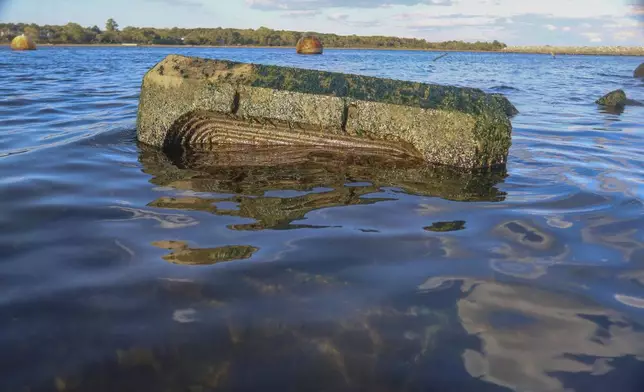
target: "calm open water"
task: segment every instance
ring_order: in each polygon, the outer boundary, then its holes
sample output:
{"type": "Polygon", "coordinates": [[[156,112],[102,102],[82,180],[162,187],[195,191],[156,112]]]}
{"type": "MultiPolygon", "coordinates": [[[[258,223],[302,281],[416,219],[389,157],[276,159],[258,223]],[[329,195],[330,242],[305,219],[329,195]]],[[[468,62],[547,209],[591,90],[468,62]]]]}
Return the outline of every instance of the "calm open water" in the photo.
{"type": "Polygon", "coordinates": [[[592,102],[606,92],[622,87],[630,98],[644,100],[644,82],[631,77],[641,58],[551,56],[514,54],[454,53],[433,63],[438,53],[391,51],[327,51],[322,57],[302,57],[283,49],[47,48],[19,54],[2,48],[0,60],[0,391],[9,391],[527,391],[644,391],[644,107],[628,107],[622,114],[603,111],[592,102]],[[236,153],[167,155],[136,143],[135,123],[140,85],[144,72],[169,53],[286,65],[474,87],[506,94],[522,113],[513,118],[513,143],[506,172],[482,176],[454,175],[438,169],[416,170],[381,162],[341,161],[332,156],[253,166],[236,153]]]}

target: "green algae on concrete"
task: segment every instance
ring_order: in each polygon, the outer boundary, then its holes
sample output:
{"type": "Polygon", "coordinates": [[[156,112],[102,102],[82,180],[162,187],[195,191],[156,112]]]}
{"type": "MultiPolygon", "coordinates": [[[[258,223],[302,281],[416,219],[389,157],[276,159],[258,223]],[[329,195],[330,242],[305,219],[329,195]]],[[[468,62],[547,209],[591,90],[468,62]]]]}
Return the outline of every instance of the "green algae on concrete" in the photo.
{"type": "Polygon", "coordinates": [[[147,72],[143,80],[137,123],[137,134],[140,141],[154,146],[243,144],[252,145],[281,145],[325,148],[333,146],[379,151],[381,155],[404,155],[434,163],[468,169],[485,168],[504,164],[511,144],[511,124],[508,117],[517,113],[516,109],[503,95],[486,93],[479,89],[455,87],[320,71],[170,55],[147,72]]]}

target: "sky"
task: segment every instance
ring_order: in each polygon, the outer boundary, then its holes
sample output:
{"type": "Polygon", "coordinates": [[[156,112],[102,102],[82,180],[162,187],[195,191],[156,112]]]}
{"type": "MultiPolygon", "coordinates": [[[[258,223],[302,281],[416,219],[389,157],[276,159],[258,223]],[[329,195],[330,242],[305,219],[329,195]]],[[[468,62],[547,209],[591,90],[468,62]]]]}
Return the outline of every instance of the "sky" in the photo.
{"type": "Polygon", "coordinates": [[[157,27],[212,27],[257,28],[261,26],[281,30],[311,31],[347,35],[381,35],[422,38],[431,41],[459,40],[472,41],[485,41],[498,40],[511,45],[611,45],[644,46],[644,0],[364,0],[0,0],[0,22],[25,22],[43,24],[63,24],[75,22],[85,26],[97,25],[103,29],[107,18],[114,18],[120,26],[157,27]]]}

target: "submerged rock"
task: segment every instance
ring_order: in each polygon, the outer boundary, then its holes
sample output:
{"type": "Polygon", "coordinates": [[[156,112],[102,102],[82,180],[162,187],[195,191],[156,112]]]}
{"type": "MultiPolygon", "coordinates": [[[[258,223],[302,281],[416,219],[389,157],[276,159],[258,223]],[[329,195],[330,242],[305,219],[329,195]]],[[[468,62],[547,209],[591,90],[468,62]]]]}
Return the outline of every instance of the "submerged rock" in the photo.
{"type": "Polygon", "coordinates": [[[620,89],[618,89],[607,94],[595,102],[598,104],[611,108],[622,109],[626,106],[643,106],[644,104],[636,100],[628,99],[624,91],[620,89]]]}
{"type": "Polygon", "coordinates": [[[634,77],[639,78],[644,78],[644,63],[643,63],[639,65],[634,72],[634,77]]]}
{"type": "Polygon", "coordinates": [[[137,136],[140,141],[158,147],[172,148],[181,145],[203,145],[298,146],[304,148],[344,148],[373,151],[378,156],[421,159],[427,162],[467,169],[486,168],[505,164],[511,142],[511,123],[507,114],[517,111],[506,98],[499,94],[488,94],[479,89],[454,87],[346,74],[170,55],[147,72],[143,81],[137,121],[137,136]]]}
{"type": "Polygon", "coordinates": [[[626,105],[627,99],[626,95],[624,91],[620,89],[618,89],[607,94],[601,98],[596,101],[597,104],[610,107],[623,107],[626,105]]]}
{"type": "Polygon", "coordinates": [[[323,46],[320,40],[315,36],[309,35],[311,36],[305,36],[299,39],[296,45],[296,53],[301,54],[323,54],[323,46]]]}

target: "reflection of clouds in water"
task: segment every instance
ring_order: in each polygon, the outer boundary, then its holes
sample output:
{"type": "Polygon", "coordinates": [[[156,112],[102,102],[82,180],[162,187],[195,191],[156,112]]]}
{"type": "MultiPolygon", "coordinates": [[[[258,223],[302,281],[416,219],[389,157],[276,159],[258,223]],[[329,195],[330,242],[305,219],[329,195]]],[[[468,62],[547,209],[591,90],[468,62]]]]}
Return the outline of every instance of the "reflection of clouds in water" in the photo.
{"type": "Polygon", "coordinates": [[[454,282],[454,278],[450,277],[443,277],[439,276],[437,277],[432,277],[428,279],[423,283],[417,287],[419,292],[423,293],[442,290],[453,287],[454,282]]]}
{"type": "Polygon", "coordinates": [[[547,271],[547,267],[563,262],[571,254],[568,245],[563,244],[553,235],[531,222],[525,221],[507,221],[496,226],[492,231],[505,242],[492,249],[498,257],[490,260],[490,267],[497,272],[516,277],[530,279],[535,279],[544,275],[547,271]]]}
{"type": "Polygon", "coordinates": [[[421,293],[444,290],[452,287],[456,281],[462,281],[461,290],[463,292],[468,292],[476,282],[469,280],[465,280],[461,277],[441,276],[437,276],[435,277],[431,277],[421,284],[417,286],[418,292],[421,293]]]}
{"type": "Polygon", "coordinates": [[[472,376],[479,377],[496,384],[519,390],[542,391],[562,391],[564,387],[561,380],[556,377],[554,373],[605,374],[612,370],[610,363],[613,359],[629,355],[635,356],[644,352],[644,333],[635,330],[629,322],[619,314],[570,297],[521,286],[511,286],[479,281],[467,297],[458,302],[457,309],[464,329],[469,333],[478,336],[482,342],[482,352],[466,350],[463,355],[465,366],[472,376]]]}
{"type": "Polygon", "coordinates": [[[560,216],[550,216],[546,218],[547,220],[547,224],[552,227],[554,228],[565,229],[573,227],[573,223],[565,220],[560,216]]]}
{"type": "Polygon", "coordinates": [[[615,297],[616,300],[626,305],[633,307],[639,308],[643,308],[644,310],[644,298],[628,296],[626,295],[616,294],[615,297]]]}
{"type": "Polygon", "coordinates": [[[196,321],[196,310],[191,308],[187,308],[189,309],[179,309],[174,311],[173,314],[173,320],[179,323],[191,323],[195,321],[196,321]]]}
{"type": "Polygon", "coordinates": [[[419,204],[418,208],[415,210],[418,215],[425,216],[436,214],[445,210],[445,208],[437,205],[428,204],[422,203],[424,204],[419,204]]]}
{"type": "Polygon", "coordinates": [[[634,271],[630,271],[622,273],[618,276],[620,279],[629,280],[633,281],[642,286],[644,286],[644,270],[638,270],[634,271]]]}
{"type": "Polygon", "coordinates": [[[539,261],[539,264],[530,261],[526,262],[519,262],[496,260],[490,260],[490,266],[493,270],[501,273],[507,275],[525,279],[536,279],[546,274],[547,272],[547,267],[554,265],[556,262],[539,261]]]}
{"type": "Polygon", "coordinates": [[[474,258],[481,255],[475,251],[471,251],[471,247],[468,247],[467,243],[463,244],[463,238],[454,238],[443,236],[439,238],[441,248],[444,252],[444,258],[459,260],[474,258]]]}
{"type": "MultiPolygon", "coordinates": [[[[634,170],[632,171],[617,171],[609,173],[600,173],[597,177],[601,191],[608,192],[613,192],[622,194],[628,197],[632,197],[636,199],[642,197],[640,189],[642,183],[641,176],[641,170],[634,170]]],[[[627,162],[625,166],[629,166],[627,162]]]]}
{"type": "Polygon", "coordinates": [[[642,239],[642,232],[641,228],[644,227],[644,219],[641,215],[626,219],[621,219],[605,215],[593,217],[592,219],[587,219],[584,226],[581,231],[583,241],[590,244],[596,244],[620,251],[623,256],[623,260],[613,260],[613,262],[630,261],[637,261],[635,255],[644,252],[644,242],[642,239]]]}
{"type": "Polygon", "coordinates": [[[118,206],[113,206],[110,208],[117,208],[123,211],[132,213],[131,217],[124,219],[112,219],[109,221],[121,221],[143,219],[149,219],[158,221],[161,228],[170,229],[182,228],[197,225],[199,222],[195,219],[189,216],[182,214],[169,214],[165,213],[163,214],[147,210],[126,207],[118,206]]]}

